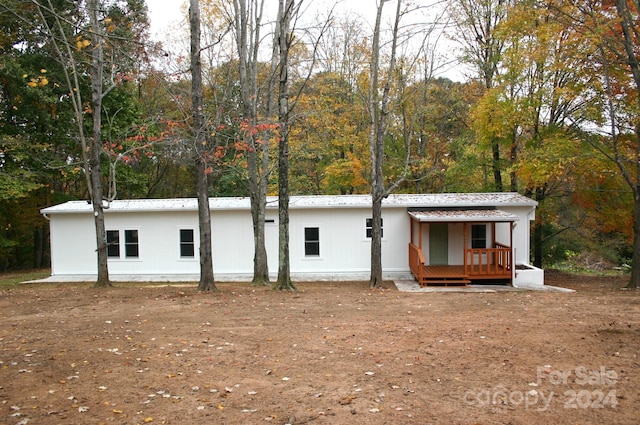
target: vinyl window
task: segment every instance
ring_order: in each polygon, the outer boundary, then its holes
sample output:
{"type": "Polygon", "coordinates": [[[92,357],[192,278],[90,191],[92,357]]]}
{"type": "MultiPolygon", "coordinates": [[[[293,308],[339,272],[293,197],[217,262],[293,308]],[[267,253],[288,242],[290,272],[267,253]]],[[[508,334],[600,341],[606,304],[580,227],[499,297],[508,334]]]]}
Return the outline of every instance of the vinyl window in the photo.
{"type": "Polygon", "coordinates": [[[125,258],[139,258],[139,247],[138,230],[124,230],[125,240],[125,258]]]}
{"type": "Polygon", "coordinates": [[[304,227],[304,241],[305,257],[316,257],[320,256],[320,250],[319,227],[304,227]]]}
{"type": "Polygon", "coordinates": [[[483,225],[473,224],[471,230],[471,238],[472,236],[471,245],[472,248],[477,249],[487,248],[487,227],[484,223],[483,225]]]}
{"type": "Polygon", "coordinates": [[[180,258],[194,258],[195,256],[194,229],[180,229],[180,258]]]}
{"type": "Polygon", "coordinates": [[[107,230],[106,233],[107,250],[107,254],[108,258],[120,258],[120,245],[119,230],[107,230]]]}

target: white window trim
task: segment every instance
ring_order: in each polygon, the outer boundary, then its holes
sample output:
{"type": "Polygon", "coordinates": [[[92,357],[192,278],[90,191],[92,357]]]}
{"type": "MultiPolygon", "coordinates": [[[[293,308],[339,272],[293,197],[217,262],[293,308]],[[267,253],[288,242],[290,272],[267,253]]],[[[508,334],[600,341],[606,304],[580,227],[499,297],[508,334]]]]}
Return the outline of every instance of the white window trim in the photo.
{"type": "MultiPolygon", "coordinates": [[[[367,222],[368,220],[372,220],[373,222],[373,218],[369,216],[368,216],[364,218],[364,223],[363,240],[370,243],[372,238],[367,236],[367,230],[371,228],[367,226],[367,222]]],[[[383,231],[383,235],[381,239],[384,242],[386,239],[386,233],[384,230],[384,217],[381,217],[383,223],[382,227],[383,231]]]]}
{"type": "Polygon", "coordinates": [[[302,260],[307,261],[314,261],[323,260],[323,248],[324,244],[323,239],[323,228],[320,224],[314,223],[309,223],[301,225],[301,256],[302,260]],[[306,245],[305,230],[307,228],[317,228],[319,233],[319,242],[318,240],[319,248],[319,255],[315,256],[310,256],[306,255],[305,246],[306,245]]]}
{"type": "Polygon", "coordinates": [[[199,234],[198,230],[195,226],[191,225],[185,225],[183,226],[177,226],[176,229],[177,238],[176,247],[176,257],[179,262],[192,262],[199,261],[199,234]],[[194,257],[185,257],[181,256],[181,246],[180,231],[183,230],[193,230],[194,257]]]}
{"type": "Polygon", "coordinates": [[[138,262],[142,261],[143,254],[142,245],[142,233],[139,227],[119,227],[117,228],[113,228],[105,229],[105,231],[118,231],[119,237],[119,257],[108,257],[106,260],[116,262],[138,262]],[[126,246],[125,231],[129,231],[134,229],[138,234],[138,257],[126,257],[126,246]]]}

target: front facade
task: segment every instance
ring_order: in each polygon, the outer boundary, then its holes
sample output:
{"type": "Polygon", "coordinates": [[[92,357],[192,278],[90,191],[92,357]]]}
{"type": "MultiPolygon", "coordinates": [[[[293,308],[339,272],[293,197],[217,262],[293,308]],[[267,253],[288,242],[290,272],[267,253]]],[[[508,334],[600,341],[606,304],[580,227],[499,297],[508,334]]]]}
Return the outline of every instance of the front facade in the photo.
{"type": "MultiPolygon", "coordinates": [[[[385,279],[404,279],[414,277],[423,283],[410,264],[417,250],[425,260],[420,266],[465,264],[465,258],[472,259],[463,250],[483,245],[486,250],[497,245],[508,252],[509,275],[500,276],[515,284],[543,284],[542,271],[528,266],[530,221],[534,219],[536,202],[514,193],[490,194],[450,194],[392,195],[383,201],[383,223],[382,264],[385,279]],[[468,211],[454,219],[452,211],[468,211]],[[524,265],[522,274],[515,265],[524,265]]],[[[197,280],[199,274],[197,201],[193,199],[167,199],[163,200],[124,200],[111,202],[105,212],[110,276],[114,279],[138,277],[145,280],[197,280]]],[[[290,197],[290,248],[291,276],[293,280],[367,280],[370,273],[371,198],[367,195],[348,195],[344,196],[310,196],[290,197]]],[[[73,201],[43,209],[43,213],[50,221],[52,277],[92,277],[97,273],[95,234],[91,205],[84,201],[73,201]]],[[[246,281],[253,277],[253,231],[248,198],[210,198],[214,273],[218,281],[246,281]]],[[[278,222],[277,199],[268,198],[265,228],[269,269],[273,273],[277,272],[278,250],[278,222]]]]}

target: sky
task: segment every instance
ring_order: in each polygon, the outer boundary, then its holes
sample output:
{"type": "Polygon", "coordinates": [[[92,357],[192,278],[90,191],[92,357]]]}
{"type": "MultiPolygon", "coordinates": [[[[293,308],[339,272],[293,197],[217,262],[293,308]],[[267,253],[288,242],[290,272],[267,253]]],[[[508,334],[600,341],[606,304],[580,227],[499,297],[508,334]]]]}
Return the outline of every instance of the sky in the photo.
{"type": "MultiPolygon", "coordinates": [[[[182,20],[186,26],[186,16],[183,16],[181,10],[185,10],[186,15],[188,0],[146,0],[149,12],[149,16],[151,25],[151,34],[152,38],[158,41],[167,41],[168,37],[178,26],[182,20]]],[[[340,10],[346,12],[350,11],[357,14],[368,13],[372,14],[371,19],[375,20],[374,14],[377,2],[376,0],[330,0],[339,2],[340,10]],[[363,2],[371,3],[371,7],[364,11],[362,7],[363,2]]],[[[466,79],[457,66],[447,68],[444,72],[444,76],[456,81],[462,81],[466,79]]],[[[330,3],[325,0],[306,0],[305,4],[312,5],[314,3],[326,6],[330,3]]],[[[393,10],[393,6],[387,5],[388,10],[393,10]]]]}
{"type": "Polygon", "coordinates": [[[182,19],[181,12],[181,6],[187,2],[180,0],[146,0],[149,11],[149,16],[151,24],[151,33],[154,38],[161,41],[168,28],[174,25],[182,19]]]}
{"type": "MultiPolygon", "coordinates": [[[[189,0],[146,0],[149,12],[149,16],[151,23],[151,32],[154,37],[159,40],[163,40],[163,35],[168,29],[187,17],[181,15],[181,10],[184,6],[185,11],[189,0]]],[[[338,2],[340,7],[346,11],[350,10],[356,13],[361,13],[366,12],[360,7],[351,7],[354,6],[361,6],[362,0],[355,1],[353,0],[330,0],[338,2]]],[[[306,0],[304,4],[312,7],[314,3],[328,6],[330,3],[323,0],[306,0]]],[[[366,9],[372,13],[375,12],[375,6],[376,0],[363,0],[372,3],[372,8],[366,9]]]]}

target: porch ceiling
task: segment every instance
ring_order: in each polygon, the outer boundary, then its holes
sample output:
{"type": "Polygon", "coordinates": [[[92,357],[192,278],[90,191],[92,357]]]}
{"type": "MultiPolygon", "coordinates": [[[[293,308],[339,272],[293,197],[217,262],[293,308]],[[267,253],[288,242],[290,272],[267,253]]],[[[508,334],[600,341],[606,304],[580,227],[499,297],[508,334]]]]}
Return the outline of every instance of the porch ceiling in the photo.
{"type": "Polygon", "coordinates": [[[512,222],[520,220],[518,216],[502,210],[481,210],[467,209],[465,210],[441,210],[409,211],[409,215],[414,219],[420,222],[512,222]]]}

